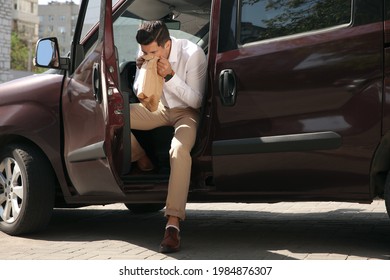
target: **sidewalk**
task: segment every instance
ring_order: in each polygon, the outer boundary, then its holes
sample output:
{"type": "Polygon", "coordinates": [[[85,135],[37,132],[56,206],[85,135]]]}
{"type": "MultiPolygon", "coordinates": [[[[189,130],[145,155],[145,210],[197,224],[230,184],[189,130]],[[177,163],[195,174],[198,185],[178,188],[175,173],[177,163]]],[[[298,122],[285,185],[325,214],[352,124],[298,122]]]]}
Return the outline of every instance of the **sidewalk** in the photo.
{"type": "Polygon", "coordinates": [[[76,260],[121,259],[154,260],[175,259],[204,260],[221,259],[265,259],[272,260],[289,259],[312,260],[339,260],[372,259],[385,260],[390,259],[390,222],[383,201],[379,200],[369,205],[333,202],[320,202],[257,204],[227,203],[188,204],[187,219],[182,225],[182,251],[175,254],[167,255],[158,253],[158,246],[163,235],[164,220],[163,212],[141,215],[134,215],[121,204],[88,207],[77,209],[57,209],[47,230],[37,234],[20,237],[12,237],[0,232],[0,260],[72,259],[76,260]]]}

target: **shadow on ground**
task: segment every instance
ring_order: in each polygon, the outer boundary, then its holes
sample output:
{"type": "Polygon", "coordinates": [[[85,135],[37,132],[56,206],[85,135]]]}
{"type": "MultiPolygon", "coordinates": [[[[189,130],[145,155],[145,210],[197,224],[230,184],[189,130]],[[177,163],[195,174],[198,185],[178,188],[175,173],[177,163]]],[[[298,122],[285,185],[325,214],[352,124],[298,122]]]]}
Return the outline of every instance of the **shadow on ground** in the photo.
{"type": "MultiPolygon", "coordinates": [[[[360,209],[336,209],[338,210],[322,213],[308,213],[302,214],[269,212],[263,211],[238,211],[188,210],[187,219],[182,225],[182,251],[169,256],[176,259],[265,259],[269,260],[286,259],[302,259],[311,254],[328,254],[354,256],[372,259],[390,259],[390,221],[385,213],[359,213],[360,209]]],[[[154,251],[158,251],[158,245],[162,238],[165,221],[161,212],[150,214],[136,215],[127,210],[99,209],[57,209],[47,230],[42,233],[26,236],[26,238],[51,241],[92,242],[102,240],[118,240],[130,243],[154,251]]]]}

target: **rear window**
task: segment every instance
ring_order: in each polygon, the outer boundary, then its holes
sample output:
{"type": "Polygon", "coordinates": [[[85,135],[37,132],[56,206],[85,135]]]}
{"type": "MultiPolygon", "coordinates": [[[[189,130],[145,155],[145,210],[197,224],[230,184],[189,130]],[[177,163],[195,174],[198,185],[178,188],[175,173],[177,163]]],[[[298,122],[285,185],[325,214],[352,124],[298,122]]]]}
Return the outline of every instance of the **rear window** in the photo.
{"type": "Polygon", "coordinates": [[[337,1],[333,0],[241,0],[239,8],[239,39],[242,44],[296,34],[323,29],[344,24],[351,23],[352,7],[352,0],[341,0],[337,1]]]}

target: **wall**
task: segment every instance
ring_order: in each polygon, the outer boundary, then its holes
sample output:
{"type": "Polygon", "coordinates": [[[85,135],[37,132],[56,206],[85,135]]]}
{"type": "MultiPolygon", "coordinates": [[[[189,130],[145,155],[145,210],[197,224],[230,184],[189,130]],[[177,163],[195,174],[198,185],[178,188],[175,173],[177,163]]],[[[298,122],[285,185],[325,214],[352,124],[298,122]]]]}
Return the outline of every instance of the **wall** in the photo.
{"type": "Polygon", "coordinates": [[[12,79],[12,76],[10,72],[11,62],[11,58],[10,54],[11,50],[11,42],[12,12],[11,8],[12,2],[8,0],[0,0],[0,83],[8,81],[12,79]]]}

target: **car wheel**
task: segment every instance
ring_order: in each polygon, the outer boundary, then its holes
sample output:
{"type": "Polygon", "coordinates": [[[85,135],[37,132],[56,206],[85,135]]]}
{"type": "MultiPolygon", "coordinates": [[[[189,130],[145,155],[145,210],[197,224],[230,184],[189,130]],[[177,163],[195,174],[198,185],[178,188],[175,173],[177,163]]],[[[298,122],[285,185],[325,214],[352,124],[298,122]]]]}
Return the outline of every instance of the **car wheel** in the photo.
{"type": "Polygon", "coordinates": [[[161,203],[140,204],[135,204],[125,203],[125,205],[129,210],[135,214],[140,214],[157,212],[161,210],[165,207],[165,204],[161,203]]]}
{"type": "Polygon", "coordinates": [[[45,157],[36,149],[30,146],[21,144],[22,145],[9,145],[0,151],[0,230],[11,235],[19,235],[25,233],[30,233],[38,231],[46,227],[50,220],[54,205],[54,176],[50,165],[45,157]]]}

